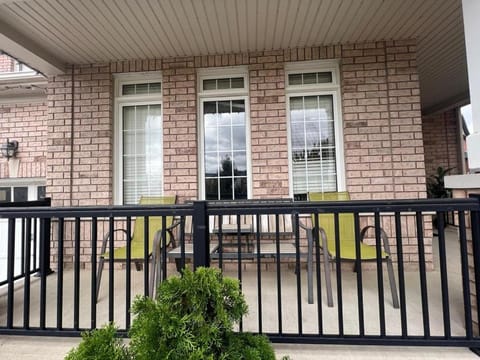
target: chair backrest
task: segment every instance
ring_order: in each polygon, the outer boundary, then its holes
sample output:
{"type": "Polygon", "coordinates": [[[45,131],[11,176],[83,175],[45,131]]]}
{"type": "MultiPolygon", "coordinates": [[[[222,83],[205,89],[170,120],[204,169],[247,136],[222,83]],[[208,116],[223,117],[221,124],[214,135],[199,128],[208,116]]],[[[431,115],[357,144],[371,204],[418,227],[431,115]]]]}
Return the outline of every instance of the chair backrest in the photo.
{"type": "MultiPolygon", "coordinates": [[[[348,242],[354,243],[355,241],[354,217],[352,213],[341,213],[339,216],[339,224],[340,238],[342,246],[348,242]]],[[[331,213],[319,213],[318,218],[319,226],[323,228],[325,231],[327,239],[327,245],[330,253],[335,253],[335,230],[334,215],[331,213]]],[[[326,192],[322,193],[316,192],[310,192],[308,195],[310,201],[346,201],[350,200],[348,192],[326,192]]],[[[312,215],[312,227],[316,226],[314,213],[312,215]]]]}
{"type": "MultiPolygon", "coordinates": [[[[138,247],[143,249],[144,245],[144,240],[145,218],[142,216],[137,216],[135,220],[132,238],[132,248],[138,247]]],[[[171,196],[141,196],[139,203],[141,205],[174,205],[176,202],[176,195],[171,196]]],[[[162,229],[163,217],[161,216],[149,216],[149,237],[148,241],[149,247],[149,254],[152,251],[155,234],[158,230],[162,229]]],[[[167,229],[173,224],[173,216],[167,216],[165,220],[167,229]]],[[[167,232],[167,246],[171,239],[167,232]]]]}

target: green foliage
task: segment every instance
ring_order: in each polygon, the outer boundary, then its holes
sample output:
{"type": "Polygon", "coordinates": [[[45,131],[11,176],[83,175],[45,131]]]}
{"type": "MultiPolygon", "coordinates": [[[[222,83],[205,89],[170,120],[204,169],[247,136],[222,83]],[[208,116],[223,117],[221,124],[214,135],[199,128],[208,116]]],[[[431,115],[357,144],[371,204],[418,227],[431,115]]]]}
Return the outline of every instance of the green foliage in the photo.
{"type": "Polygon", "coordinates": [[[275,360],[275,354],[267,337],[245,333],[234,333],[233,328],[247,312],[247,305],[237,280],[223,277],[221,271],[210,268],[199,268],[195,272],[185,269],[181,277],[170,278],[159,286],[157,300],[138,296],[131,308],[135,316],[129,334],[131,339],[128,352],[115,337],[115,329],[112,325],[86,334],[74,357],[67,357],[66,360],[89,359],[181,360],[275,360]],[[111,349],[107,353],[102,350],[111,349]]]}
{"type": "Polygon", "coordinates": [[[102,360],[106,359],[117,360],[127,360],[131,358],[127,349],[122,340],[116,337],[116,330],[115,325],[111,324],[99,329],[88,332],[82,333],[82,342],[75,348],[70,351],[65,358],[65,360],[102,360]]]}
{"type": "Polygon", "coordinates": [[[428,177],[427,182],[427,193],[429,198],[446,198],[450,197],[450,191],[445,188],[444,177],[454,168],[445,169],[441,166],[436,169],[436,174],[428,177]]]}
{"type": "Polygon", "coordinates": [[[240,289],[238,281],[223,277],[219,270],[200,268],[195,272],[186,269],[181,278],[172,278],[160,285],[156,302],[147,298],[138,298],[133,307],[133,312],[137,317],[130,331],[131,347],[137,359],[200,359],[217,358],[221,352],[225,337],[231,330],[233,326],[247,311],[247,306],[240,289]]]}
{"type": "Polygon", "coordinates": [[[251,360],[275,360],[275,354],[271,345],[267,337],[262,335],[255,335],[248,333],[231,333],[227,335],[226,347],[223,351],[219,359],[251,360]]]}

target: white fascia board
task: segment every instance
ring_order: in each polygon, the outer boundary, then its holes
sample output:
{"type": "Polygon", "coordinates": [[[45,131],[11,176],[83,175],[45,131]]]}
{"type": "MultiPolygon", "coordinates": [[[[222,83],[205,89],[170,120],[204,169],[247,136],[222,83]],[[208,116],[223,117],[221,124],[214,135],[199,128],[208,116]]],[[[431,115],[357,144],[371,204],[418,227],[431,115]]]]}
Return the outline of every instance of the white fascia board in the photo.
{"type": "Polygon", "coordinates": [[[48,76],[51,75],[57,75],[65,73],[66,68],[64,63],[48,51],[32,41],[32,40],[23,35],[4,22],[0,21],[0,50],[20,61],[30,67],[48,76]]]}

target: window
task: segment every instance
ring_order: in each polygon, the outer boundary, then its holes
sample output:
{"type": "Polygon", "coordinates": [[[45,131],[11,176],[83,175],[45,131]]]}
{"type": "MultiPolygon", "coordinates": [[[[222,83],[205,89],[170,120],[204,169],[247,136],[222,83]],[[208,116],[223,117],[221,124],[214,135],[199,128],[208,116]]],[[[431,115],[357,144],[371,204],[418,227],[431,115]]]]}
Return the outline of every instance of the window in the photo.
{"type": "Polygon", "coordinates": [[[27,179],[29,180],[21,179],[2,179],[0,182],[0,202],[21,202],[37,200],[45,198],[45,189],[44,180],[38,179],[27,179]]]}
{"type": "Polygon", "coordinates": [[[15,61],[14,64],[14,72],[34,72],[34,70],[22,63],[17,61],[15,61]]]}
{"type": "Polygon", "coordinates": [[[249,195],[250,179],[248,148],[249,148],[247,108],[247,98],[248,92],[246,70],[237,68],[225,70],[219,69],[206,71],[200,74],[199,78],[200,96],[201,128],[200,153],[202,157],[201,162],[201,180],[202,198],[209,200],[224,200],[247,199],[249,195]],[[226,71],[233,72],[238,71],[240,72],[227,76],[226,71]]]}
{"type": "Polygon", "coordinates": [[[289,128],[290,169],[291,177],[291,192],[296,200],[305,200],[308,192],[313,191],[323,192],[344,190],[344,184],[342,128],[339,99],[338,72],[338,65],[330,63],[309,62],[292,64],[287,67],[286,85],[289,128]]]}
{"type": "Polygon", "coordinates": [[[142,195],[163,195],[163,136],[161,90],[161,78],[158,72],[139,74],[122,74],[117,76],[116,81],[115,146],[115,194],[114,203],[119,204],[137,204],[142,195]]]}

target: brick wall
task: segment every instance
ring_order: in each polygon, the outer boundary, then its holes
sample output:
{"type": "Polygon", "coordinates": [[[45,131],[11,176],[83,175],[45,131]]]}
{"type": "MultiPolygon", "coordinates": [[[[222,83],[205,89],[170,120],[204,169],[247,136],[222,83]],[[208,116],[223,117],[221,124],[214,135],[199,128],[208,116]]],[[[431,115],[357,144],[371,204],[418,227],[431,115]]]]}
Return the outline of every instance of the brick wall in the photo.
{"type": "Polygon", "coordinates": [[[347,188],[355,199],[408,198],[425,198],[425,174],[418,77],[416,70],[415,41],[408,40],[273,51],[256,53],[119,62],[108,65],[99,64],[80,67],[74,71],[74,116],[73,131],[71,125],[71,75],[65,75],[52,79],[49,89],[49,106],[50,110],[48,191],[56,203],[62,205],[104,205],[112,202],[112,153],[113,124],[112,73],[124,72],[162,70],[163,88],[165,193],[176,193],[184,198],[196,198],[198,194],[198,169],[196,69],[206,67],[248,65],[249,70],[253,197],[288,196],[288,153],[284,70],[285,62],[322,59],[341,59],[341,66],[345,160],[347,188]],[[72,156],[71,132],[74,137],[72,156]],[[73,169],[69,166],[73,155],[73,169]]]}
{"type": "Polygon", "coordinates": [[[395,41],[342,46],[342,82],[345,152],[345,159],[347,187],[354,199],[382,199],[425,198],[425,176],[418,77],[415,59],[415,41],[395,41]]]}
{"type": "Polygon", "coordinates": [[[10,57],[6,55],[0,55],[0,73],[5,72],[9,72],[13,71],[14,67],[14,60],[10,57]]]}
{"type": "MultiPolygon", "coordinates": [[[[47,127],[47,105],[45,101],[25,104],[0,105],[0,141],[3,145],[7,138],[18,141],[19,145],[18,152],[16,157],[19,161],[19,165],[17,177],[22,178],[30,178],[35,177],[44,178],[46,174],[47,127]]],[[[4,158],[0,158],[0,178],[3,179],[15,176],[9,173],[8,161],[4,158]]]]}
{"type": "Polygon", "coordinates": [[[112,79],[109,64],[98,64],[74,68],[73,87],[71,74],[60,75],[49,80],[48,93],[49,112],[48,118],[47,195],[52,197],[52,204],[58,206],[105,205],[111,204],[113,168],[112,161],[113,126],[112,121],[112,79]],[[72,105],[72,93],[74,101],[72,105]]]}
{"type": "Polygon", "coordinates": [[[459,162],[462,156],[459,134],[460,134],[458,114],[457,110],[453,109],[440,114],[424,117],[422,122],[423,132],[425,137],[424,141],[425,153],[425,164],[427,177],[428,176],[436,173],[436,169],[440,166],[444,168],[453,168],[450,174],[458,174],[462,173],[462,166],[459,162]]]}
{"type": "MultiPolygon", "coordinates": [[[[162,70],[164,147],[164,190],[166,194],[176,193],[182,199],[198,198],[198,138],[197,69],[209,67],[247,66],[249,71],[249,93],[253,198],[289,196],[287,125],[284,69],[285,63],[308,60],[339,59],[340,63],[346,182],[347,188],[353,199],[426,198],[424,154],[418,78],[415,58],[416,50],[415,41],[407,40],[317,47],[252,53],[149,60],[136,60],[111,63],[76,66],[72,73],[50,79],[48,94],[48,123],[47,194],[53,197],[53,205],[111,205],[113,198],[113,73],[162,70]]],[[[406,250],[406,258],[415,262],[414,217],[403,223],[404,245],[414,250],[406,250]]],[[[393,237],[392,219],[385,218],[382,223],[393,237]]],[[[431,238],[431,222],[425,221],[425,238],[431,238]]],[[[427,246],[427,261],[432,262],[431,247],[427,246]]],[[[82,255],[88,256],[88,245],[82,255]]]]}

